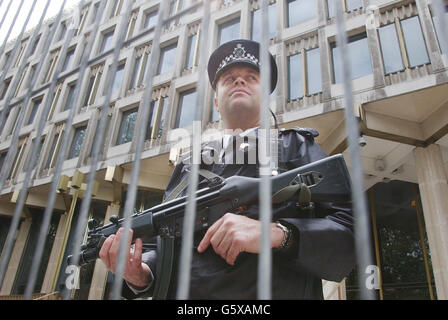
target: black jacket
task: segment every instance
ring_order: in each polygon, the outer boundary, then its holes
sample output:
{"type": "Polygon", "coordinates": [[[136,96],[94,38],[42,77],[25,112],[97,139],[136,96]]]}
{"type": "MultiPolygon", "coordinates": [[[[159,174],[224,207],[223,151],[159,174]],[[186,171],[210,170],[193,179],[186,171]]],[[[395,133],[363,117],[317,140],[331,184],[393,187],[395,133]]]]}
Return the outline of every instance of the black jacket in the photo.
{"type": "MultiPolygon", "coordinates": [[[[280,220],[289,224],[298,231],[298,242],[292,252],[287,254],[273,253],[272,278],[272,298],[277,299],[323,299],[321,280],[340,281],[352,270],[355,260],[354,251],[353,222],[350,203],[333,203],[325,202],[315,203],[314,211],[298,209],[296,199],[273,206],[273,221],[280,220]]],[[[234,267],[229,265],[209,247],[202,255],[194,250],[191,269],[190,299],[257,299],[257,273],[258,255],[245,253],[240,254],[234,267]]],[[[312,129],[295,128],[287,130],[281,130],[279,136],[279,171],[286,171],[323,158],[327,156],[314,140],[318,133],[312,129]]],[[[254,164],[204,164],[200,166],[225,178],[235,175],[258,177],[258,166],[254,164]]],[[[188,171],[189,164],[180,163],[176,166],[166,190],[166,196],[176,187],[188,171]]],[[[155,274],[156,258],[155,251],[145,252],[143,258],[155,274]]],[[[253,205],[242,213],[251,218],[258,219],[258,205],[253,205]]],[[[178,276],[175,267],[169,298],[176,298],[176,283],[178,276]]],[[[202,233],[195,236],[195,248],[202,238],[202,233]]],[[[200,176],[199,189],[206,185],[206,180],[200,176]]],[[[124,297],[135,298],[128,290],[124,290],[124,297]]],[[[177,244],[176,260],[180,252],[180,244],[177,244]]],[[[177,259],[174,265],[178,265],[177,259]]]]}

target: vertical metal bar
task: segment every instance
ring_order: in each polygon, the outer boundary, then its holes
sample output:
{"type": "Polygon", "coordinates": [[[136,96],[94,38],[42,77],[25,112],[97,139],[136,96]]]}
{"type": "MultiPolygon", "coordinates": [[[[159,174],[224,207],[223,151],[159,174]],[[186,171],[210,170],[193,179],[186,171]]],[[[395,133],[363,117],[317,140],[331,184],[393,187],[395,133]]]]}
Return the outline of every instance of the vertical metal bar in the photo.
{"type": "Polygon", "coordinates": [[[448,14],[445,13],[445,1],[443,0],[432,0],[432,4],[433,8],[434,8],[433,13],[437,18],[437,22],[439,30],[442,30],[441,34],[437,36],[439,36],[439,41],[443,43],[445,48],[448,48],[448,23],[447,18],[448,14]]]}
{"type": "MultiPolygon", "coordinates": [[[[4,50],[9,39],[9,37],[13,29],[24,2],[24,0],[21,0],[21,2],[18,8],[11,24],[5,37],[2,45],[0,48],[0,56],[2,56],[4,52],[4,50]]],[[[28,22],[27,20],[24,25],[25,28],[28,22]]],[[[8,69],[4,68],[6,70],[5,73],[6,73],[8,69]]],[[[33,10],[30,10],[30,14],[32,11],[33,10]]]]}
{"type": "MultiPolygon", "coordinates": [[[[18,47],[21,46],[23,35],[25,31],[36,4],[38,0],[34,0],[33,4],[29,12],[20,34],[17,40],[11,53],[10,60],[9,58],[6,67],[5,65],[4,71],[0,77],[0,85],[4,82],[7,72],[8,72],[13,60],[12,58],[15,57],[18,47]]],[[[9,149],[3,165],[0,172],[0,190],[2,189],[5,181],[11,168],[16,149],[15,145],[11,143],[11,147],[9,149]]],[[[18,69],[16,75],[12,84],[10,88],[16,88],[20,83],[23,78],[22,75],[26,67],[28,55],[23,60],[18,69]]],[[[4,107],[0,116],[0,123],[3,123],[7,112],[9,111],[11,99],[12,99],[15,92],[15,89],[9,91],[7,97],[5,101],[4,107]]],[[[21,117],[24,113],[25,106],[23,106],[20,112],[18,123],[21,117]]],[[[15,129],[20,129],[20,126],[16,126],[15,129]]],[[[26,50],[29,52],[31,50],[26,50]]]]}
{"type": "Polygon", "coordinates": [[[261,103],[260,107],[261,125],[261,133],[259,136],[259,150],[261,150],[260,159],[260,185],[259,189],[261,230],[260,249],[258,268],[258,299],[266,300],[271,298],[272,262],[272,257],[270,231],[270,227],[272,211],[271,188],[270,178],[271,174],[270,126],[269,117],[269,94],[271,91],[271,75],[269,53],[269,33],[268,4],[268,0],[261,0],[261,32],[260,55],[261,66],[260,70],[261,84],[261,103]]]}
{"type": "MultiPolygon", "coordinates": [[[[81,87],[85,71],[88,65],[88,61],[99,27],[99,21],[96,21],[90,33],[86,48],[83,54],[78,71],[78,78],[75,85],[74,97],[77,97],[76,101],[71,108],[68,116],[63,134],[62,141],[57,159],[50,190],[48,203],[44,215],[49,215],[50,217],[54,207],[57,186],[61,175],[63,163],[66,157],[67,149],[74,117],[78,107],[84,99],[80,94],[81,87]]],[[[77,15],[72,27],[70,31],[72,35],[79,26],[79,16],[77,15]]],[[[85,2],[83,0],[79,6],[79,15],[81,15],[85,2]]],[[[101,13],[104,9],[106,1],[102,0],[99,9],[101,13]]],[[[58,64],[58,72],[60,72],[62,65],[58,64]]],[[[62,294],[64,298],[66,298],[65,294],[67,290],[65,289],[62,294]]],[[[61,56],[60,63],[63,59],[61,56]]]]}
{"type": "Polygon", "coordinates": [[[168,1],[160,1],[159,14],[158,22],[155,28],[152,46],[150,62],[147,67],[149,68],[148,75],[146,79],[145,88],[142,104],[139,108],[142,113],[137,130],[134,158],[134,164],[132,168],[123,214],[124,218],[123,231],[120,243],[117,263],[114,281],[112,290],[111,299],[116,300],[120,299],[121,295],[122,284],[125,265],[125,258],[127,254],[127,244],[129,240],[129,234],[131,223],[130,218],[133,212],[136,197],[138,177],[141,163],[141,157],[144,145],[146,130],[143,130],[143,126],[146,126],[149,118],[149,113],[151,98],[153,79],[155,75],[157,65],[160,55],[160,38],[166,14],[165,14],[168,1]]]}
{"type": "Polygon", "coordinates": [[[401,54],[403,62],[404,65],[406,69],[410,69],[410,65],[408,53],[406,47],[405,41],[400,19],[397,17],[394,18],[394,23],[397,31],[399,43],[399,45],[401,49],[401,54]]]}
{"type": "MultiPolygon", "coordinates": [[[[18,201],[14,212],[20,215],[23,209],[28,190],[32,176],[32,172],[35,166],[37,159],[37,153],[41,140],[42,130],[39,130],[41,122],[45,123],[46,118],[45,113],[45,109],[48,109],[49,102],[53,91],[50,88],[47,93],[46,103],[40,112],[39,125],[34,142],[32,151],[26,173],[25,179],[20,192],[18,201]]],[[[27,285],[25,292],[25,299],[31,299],[34,286],[37,276],[37,271],[39,266],[48,229],[47,225],[49,225],[51,217],[44,217],[42,223],[38,240],[27,285]]],[[[56,32],[57,27],[60,22],[66,2],[66,0],[64,0],[58,14],[55,22],[50,31],[50,33],[44,43],[43,52],[47,53],[56,32]]],[[[31,97],[37,77],[43,66],[45,59],[41,59],[37,66],[32,79],[31,79],[27,94],[24,100],[24,105],[26,106],[31,97]]],[[[36,29],[36,33],[32,40],[33,41],[35,40],[41,27],[41,21],[36,29]]],[[[42,19],[45,17],[47,9],[51,1],[48,1],[42,19]]],[[[32,48],[31,42],[29,47],[32,48]]]]}
{"type": "MultiPolygon", "coordinates": [[[[86,228],[93,190],[94,182],[101,149],[103,143],[109,107],[112,95],[113,84],[114,78],[118,68],[118,62],[121,50],[126,37],[127,26],[133,4],[133,1],[128,1],[128,5],[119,25],[117,42],[113,52],[113,61],[109,70],[106,97],[100,112],[100,120],[96,130],[96,134],[93,145],[93,151],[92,160],[86,184],[86,188],[81,206],[74,238],[74,247],[72,251],[72,255],[74,258],[73,265],[77,266],[79,262],[79,256],[81,249],[81,242],[86,228]]],[[[68,298],[69,291],[66,291],[66,298],[68,298]]]]}
{"type": "MultiPolygon", "coordinates": [[[[2,285],[12,250],[13,242],[15,241],[14,236],[19,224],[21,212],[14,214],[9,230],[7,238],[5,242],[4,247],[3,253],[0,260],[0,287],[2,285]]],[[[1,172],[0,179],[0,190],[2,189],[5,178],[6,180],[7,173],[11,166],[13,154],[16,149],[16,145],[11,145],[10,147],[1,172]]],[[[28,22],[37,0],[35,0],[28,16],[25,24],[19,37],[18,43],[21,42],[21,38],[28,22]]],[[[9,103],[11,99],[11,93],[10,93],[4,107],[2,115],[4,119],[5,112],[9,107],[9,103]]],[[[25,58],[21,65],[21,69],[23,72],[24,65],[27,63],[25,58]]],[[[20,129],[18,125],[15,130],[17,136],[20,129]]],[[[24,114],[23,109],[21,114],[24,114]]],[[[27,58],[28,56],[24,57],[27,58]]]]}
{"type": "Polygon", "coordinates": [[[10,0],[10,1],[6,9],[1,21],[0,22],[0,29],[1,29],[8,13],[13,0],[10,0]]]}
{"type": "MultiPolygon", "coordinates": [[[[6,62],[6,63],[3,67],[3,71],[0,76],[0,85],[2,85],[9,70],[10,65],[12,64],[12,60],[15,55],[17,49],[21,42],[18,40],[15,45],[13,49],[10,53],[10,55],[6,62]]],[[[15,15],[12,23],[4,40],[2,47],[0,47],[0,57],[3,55],[9,36],[12,30],[21,8],[23,4],[24,0],[21,0],[19,7],[15,15]]],[[[9,110],[9,103],[5,102],[4,106],[0,114],[0,123],[4,123],[5,118],[8,110],[9,110]]],[[[21,78],[18,74],[14,80],[13,84],[17,83],[16,78],[21,78]]],[[[0,183],[0,191],[2,187],[0,183]]],[[[10,86],[11,88],[15,88],[11,85],[10,86]]],[[[14,91],[13,89],[8,91],[14,91]]],[[[9,96],[12,94],[10,92],[9,96]]],[[[31,10],[30,13],[31,15],[31,10]]]]}
{"type": "Polygon", "coordinates": [[[372,227],[374,239],[375,251],[376,263],[377,263],[379,279],[379,294],[380,300],[384,300],[384,294],[382,276],[381,262],[380,249],[378,232],[375,208],[374,197],[374,192],[373,187],[369,192],[369,199],[371,211],[372,221],[372,227]]]}
{"type": "MultiPolygon", "coordinates": [[[[59,180],[61,174],[63,161],[64,161],[72,124],[76,108],[75,104],[69,114],[66,124],[66,129],[64,133],[62,145],[57,159],[56,166],[51,185],[47,205],[43,216],[50,219],[53,211],[56,195],[56,191],[59,180]]],[[[84,53],[79,70],[79,77],[76,84],[75,96],[79,96],[79,89],[83,76],[85,70],[87,66],[88,59],[96,32],[98,28],[98,22],[93,29],[87,45],[87,49],[84,53]]],[[[77,21],[73,21],[73,27],[70,31],[70,37],[67,37],[64,46],[64,50],[67,51],[68,44],[73,34],[73,29],[80,23],[77,21]]],[[[62,66],[62,58],[58,63],[57,72],[53,76],[52,88],[54,92],[55,83],[62,66]]],[[[43,126],[45,122],[46,116],[42,115],[40,123],[40,126],[43,126]]],[[[84,0],[82,0],[80,4],[80,9],[84,5],[84,0]]],[[[78,102],[82,99],[79,97],[77,101],[78,102]]],[[[41,232],[43,233],[43,228],[41,228],[41,232]]],[[[103,0],[103,8],[105,1],[103,0]]]]}
{"type": "Polygon", "coordinates": [[[352,90],[350,62],[348,56],[347,36],[345,29],[344,12],[340,2],[337,6],[337,38],[340,48],[341,64],[343,71],[345,112],[346,128],[348,136],[348,144],[349,148],[352,178],[352,196],[355,225],[355,238],[356,252],[358,264],[358,278],[361,296],[361,299],[375,299],[373,289],[367,289],[366,282],[366,275],[365,271],[368,266],[372,264],[372,250],[369,235],[368,213],[365,196],[363,181],[363,171],[361,159],[360,148],[358,143],[359,135],[359,126],[355,117],[352,90]]]}
{"type": "MultiPolygon", "coordinates": [[[[33,82],[32,84],[33,79],[31,79],[25,99],[22,100],[22,106],[18,117],[16,121],[17,125],[14,127],[9,149],[8,152],[5,163],[1,171],[0,178],[0,191],[3,186],[11,167],[14,163],[11,161],[16,153],[17,142],[18,142],[20,130],[22,128],[28,104],[32,94],[33,82]]],[[[26,73],[26,67],[28,63],[28,58],[30,57],[32,49],[32,44],[37,39],[39,31],[42,25],[51,0],[48,0],[45,7],[38,24],[36,27],[24,53],[22,61],[17,71],[17,76],[26,73]]],[[[9,93],[5,102],[5,108],[10,108],[10,103],[13,97],[14,90],[9,92],[9,93]]],[[[21,86],[22,84],[23,77],[16,77],[12,87],[21,86]],[[19,84],[17,84],[17,80],[19,80],[19,84]]],[[[33,78],[36,78],[41,69],[34,71],[33,78]]],[[[31,11],[34,10],[32,6],[31,11]]]]}
{"type": "Polygon", "coordinates": [[[194,225],[196,210],[196,194],[199,178],[199,167],[201,160],[201,141],[202,119],[202,113],[206,104],[204,99],[206,86],[206,77],[200,76],[206,73],[207,53],[208,35],[209,33],[210,1],[206,0],[203,3],[203,15],[201,27],[202,31],[200,34],[200,53],[200,62],[198,68],[199,79],[197,89],[196,105],[195,116],[193,126],[192,153],[192,162],[189,179],[187,205],[184,218],[179,275],[178,289],[177,294],[177,299],[183,300],[188,299],[190,286],[191,267],[194,233],[194,225]]]}
{"type": "Polygon", "coordinates": [[[422,212],[421,204],[420,199],[420,195],[418,191],[418,187],[415,185],[413,185],[414,200],[416,209],[419,233],[422,249],[424,260],[426,277],[428,285],[430,297],[431,301],[435,299],[433,286],[432,285],[432,279],[431,272],[428,255],[425,239],[424,224],[424,220],[422,212]]]}

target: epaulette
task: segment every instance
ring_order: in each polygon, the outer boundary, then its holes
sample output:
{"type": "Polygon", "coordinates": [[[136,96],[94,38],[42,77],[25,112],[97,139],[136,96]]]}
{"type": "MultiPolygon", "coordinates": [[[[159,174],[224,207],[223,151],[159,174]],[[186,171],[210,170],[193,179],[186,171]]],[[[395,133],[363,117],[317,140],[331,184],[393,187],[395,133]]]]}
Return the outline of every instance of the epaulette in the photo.
{"type": "Polygon", "coordinates": [[[305,128],[299,127],[295,127],[293,128],[281,128],[279,134],[284,134],[288,132],[294,131],[298,133],[307,138],[309,138],[313,139],[318,136],[319,136],[319,134],[317,130],[313,128],[305,128]]]}

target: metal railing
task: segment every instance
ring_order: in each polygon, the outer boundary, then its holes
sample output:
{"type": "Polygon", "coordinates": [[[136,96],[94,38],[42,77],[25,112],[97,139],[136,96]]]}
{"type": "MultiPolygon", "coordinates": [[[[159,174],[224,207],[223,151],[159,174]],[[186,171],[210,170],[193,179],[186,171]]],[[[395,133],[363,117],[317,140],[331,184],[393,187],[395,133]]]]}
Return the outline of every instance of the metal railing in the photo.
{"type": "MultiPolygon", "coordinates": [[[[352,176],[352,194],[355,223],[355,236],[361,294],[361,299],[374,299],[373,291],[368,289],[362,284],[366,276],[364,272],[366,266],[373,264],[369,233],[368,213],[363,186],[363,171],[358,143],[359,135],[359,127],[354,114],[350,64],[347,60],[347,38],[342,1],[338,1],[337,20],[337,38],[341,53],[341,64],[344,68],[344,95],[345,115],[352,176]]],[[[33,291],[42,257],[45,241],[54,207],[59,183],[73,127],[73,121],[77,108],[82,102],[81,87],[94,44],[99,41],[99,32],[100,20],[96,20],[90,32],[85,52],[77,69],[78,74],[74,95],[77,99],[68,116],[63,133],[62,142],[53,172],[42,224],[25,293],[25,299],[34,299],[33,291]]],[[[60,56],[49,86],[41,111],[29,162],[0,261],[0,288],[4,280],[7,268],[15,242],[15,237],[28,193],[36,174],[35,170],[39,146],[51,105],[53,96],[63,65],[65,55],[78,27],[80,15],[86,1],[80,1],[61,49],[60,56]]],[[[133,1],[126,1],[126,7],[123,12],[118,29],[117,41],[113,51],[113,58],[108,79],[106,97],[100,109],[100,118],[93,146],[93,152],[86,183],[86,188],[80,209],[78,222],[76,227],[72,255],[77,259],[85,231],[92,198],[94,181],[105,136],[106,120],[112,94],[112,85],[118,66],[120,53],[126,42],[127,23],[133,8],[133,1]]],[[[148,123],[153,81],[156,74],[156,63],[149,63],[146,70],[147,74],[144,93],[141,105],[142,115],[137,124],[134,158],[124,205],[125,231],[122,236],[111,299],[120,299],[125,264],[126,246],[129,240],[130,218],[134,209],[139,175],[146,131],[142,128],[148,123]]],[[[210,1],[198,1],[176,15],[168,17],[168,1],[160,1],[158,22],[153,31],[151,56],[149,61],[159,61],[161,49],[160,40],[165,25],[196,8],[202,8],[203,12],[200,42],[200,61],[197,71],[200,76],[197,86],[197,107],[194,119],[199,123],[202,119],[202,113],[209,105],[205,102],[206,82],[206,66],[210,37],[210,1]]],[[[272,216],[269,178],[270,172],[270,144],[266,143],[264,165],[260,169],[260,200],[262,231],[261,251],[259,257],[259,265],[258,298],[263,299],[271,299],[271,263],[272,257],[270,245],[269,226],[272,216]]],[[[188,204],[185,216],[179,273],[177,299],[188,299],[192,252],[193,234],[199,161],[193,161],[188,188],[188,204]]],[[[262,137],[265,141],[270,141],[269,103],[270,71],[268,60],[269,34],[269,23],[267,14],[268,0],[261,0],[261,31],[262,35],[261,48],[261,80],[263,89],[261,121],[266,136],[262,137]]],[[[17,147],[20,129],[24,121],[26,107],[30,100],[36,85],[36,79],[46,59],[43,57],[37,66],[35,74],[26,93],[22,98],[23,106],[13,133],[9,150],[0,175],[0,190],[4,187],[17,147]]],[[[63,13],[66,0],[65,0],[43,46],[43,51],[47,56],[63,13]]],[[[448,25],[444,18],[444,4],[442,0],[433,0],[433,6],[442,30],[448,35],[448,25]]],[[[194,160],[200,159],[201,128],[193,128],[192,151],[194,160]]],[[[14,57],[23,39],[23,35],[36,2],[34,0],[26,21],[11,53],[14,57]]],[[[9,89],[0,117],[0,123],[4,122],[15,90],[9,89]]],[[[18,68],[19,75],[23,71],[31,54],[31,45],[29,45],[18,68]]],[[[48,0],[40,21],[29,43],[36,40],[48,7],[52,0],[48,0]]],[[[0,74],[0,84],[3,84],[13,59],[9,59],[0,74]]],[[[0,49],[0,57],[4,53],[5,47],[13,26],[12,24],[0,49]]],[[[106,0],[101,0],[98,10],[104,13],[106,6],[106,0]]],[[[1,28],[12,2],[10,0],[4,16],[0,21],[1,28]]],[[[14,16],[14,24],[17,17],[22,11],[23,0],[14,16]]],[[[70,290],[66,290],[61,296],[65,299],[70,299],[70,290]]],[[[17,86],[19,77],[14,77],[12,88],[17,86]]],[[[0,0],[0,6],[5,3],[0,0]]]]}

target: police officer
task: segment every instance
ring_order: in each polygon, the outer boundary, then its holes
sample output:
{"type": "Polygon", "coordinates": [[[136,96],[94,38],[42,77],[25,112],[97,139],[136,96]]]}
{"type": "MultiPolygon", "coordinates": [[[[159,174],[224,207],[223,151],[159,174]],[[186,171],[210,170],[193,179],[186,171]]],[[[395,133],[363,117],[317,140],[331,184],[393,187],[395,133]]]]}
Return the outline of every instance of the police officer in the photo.
{"type": "MultiPolygon", "coordinates": [[[[272,284],[272,298],[277,299],[323,299],[321,280],[341,281],[351,270],[354,264],[353,223],[349,204],[323,202],[304,208],[297,203],[297,198],[273,206],[273,221],[271,225],[271,245],[273,249],[272,284]]],[[[256,294],[258,254],[260,250],[261,224],[258,219],[259,205],[253,205],[238,212],[227,213],[205,232],[195,235],[195,247],[191,268],[190,299],[256,299],[256,294]]],[[[259,43],[242,39],[228,42],[217,48],[210,57],[208,65],[209,80],[215,92],[214,105],[221,118],[224,129],[241,133],[239,137],[254,135],[256,142],[260,118],[261,93],[259,43]]],[[[318,133],[313,129],[296,128],[280,131],[278,142],[279,160],[279,171],[289,170],[323,158],[327,156],[314,140],[318,133]]],[[[142,253],[142,242],[137,238],[134,248],[129,250],[124,278],[126,283],[123,293],[128,299],[151,294],[157,277],[156,270],[157,254],[155,250],[142,253]]],[[[258,177],[258,163],[236,163],[232,161],[201,163],[202,169],[224,178],[235,175],[258,177]]],[[[100,252],[100,257],[110,271],[115,271],[121,231],[106,240],[100,252]]],[[[189,162],[180,162],[175,168],[165,193],[169,197],[177,190],[176,196],[185,195],[185,190],[178,192],[177,187],[188,174],[189,162]]],[[[271,74],[271,94],[277,82],[277,66],[274,58],[270,54],[271,74]]],[[[177,268],[174,268],[168,298],[175,298],[176,292],[177,268]]],[[[206,185],[208,177],[201,177],[199,188],[206,185]]],[[[181,245],[177,243],[175,264],[176,266],[181,245]]],[[[225,153],[235,153],[238,148],[228,151],[223,140],[225,153]]]]}

